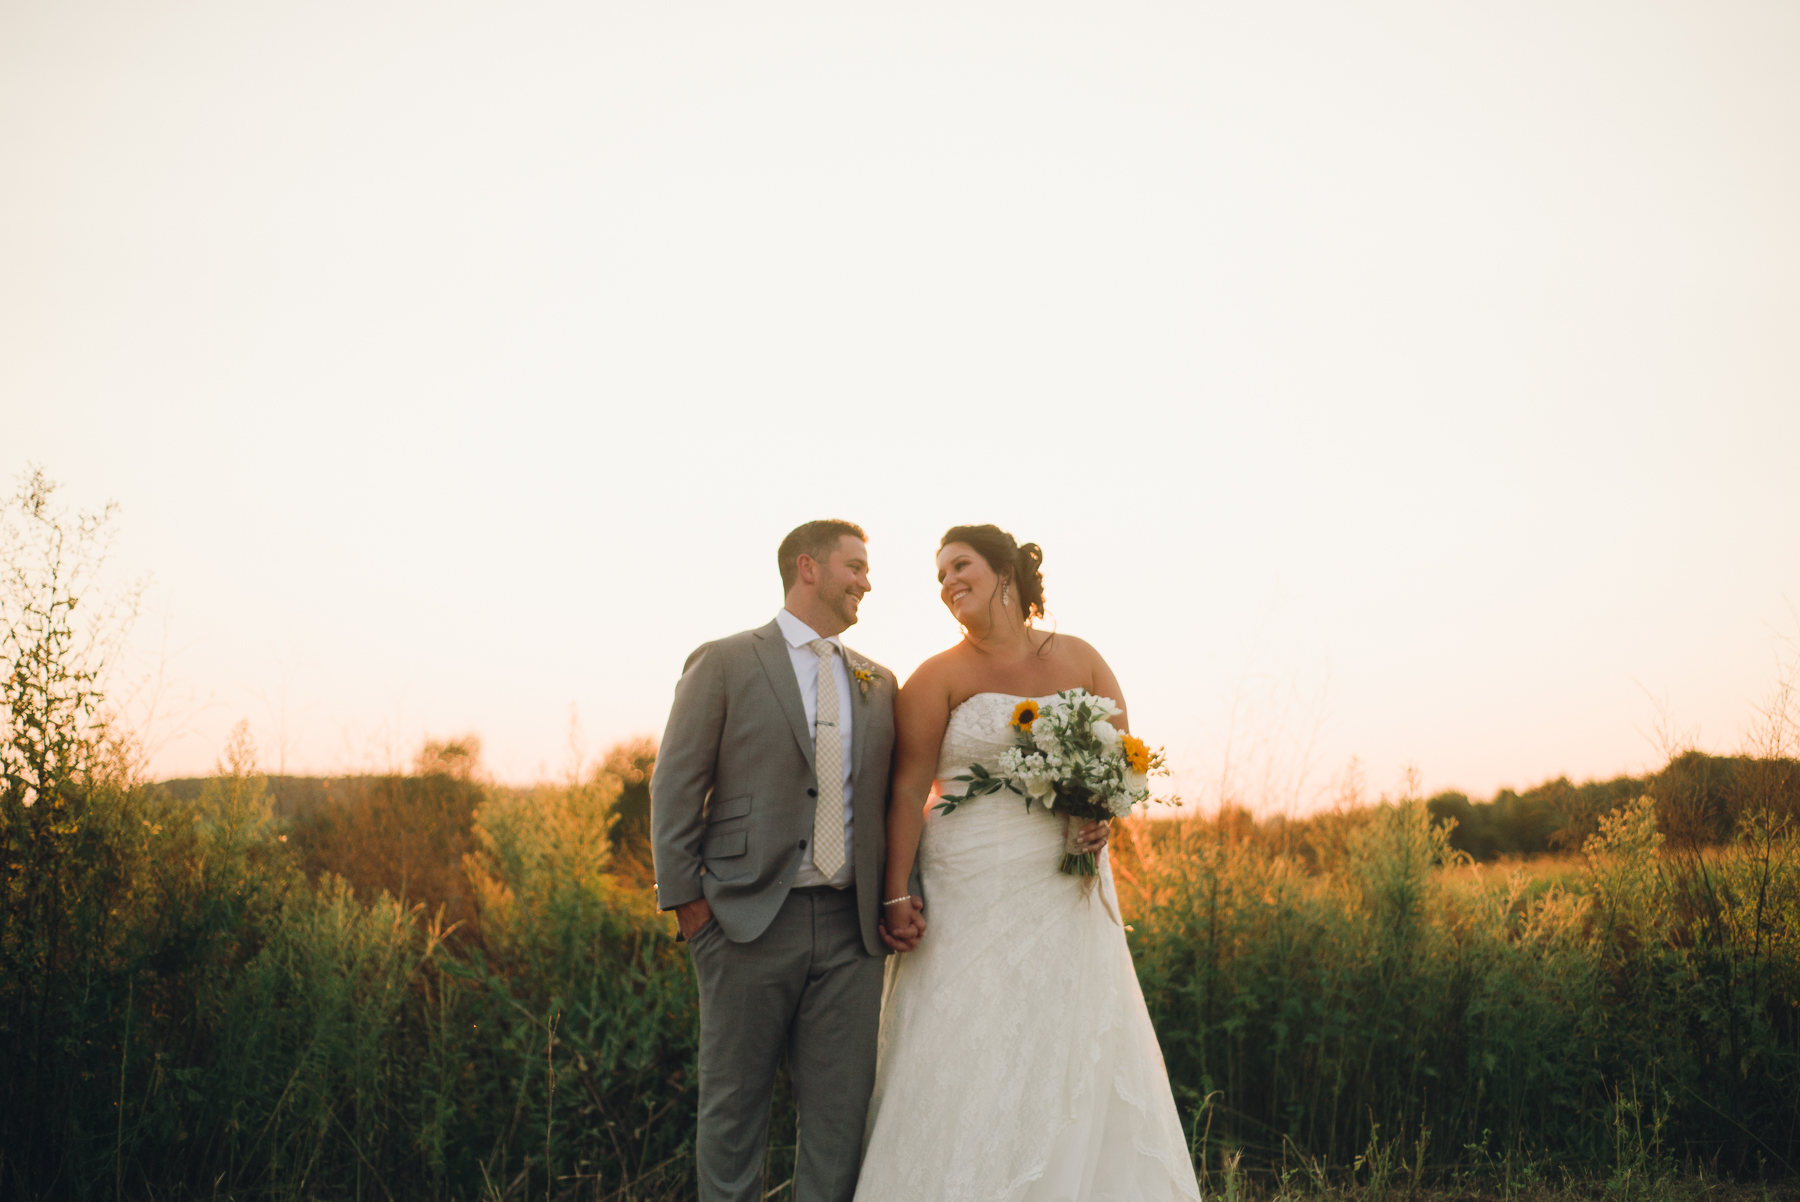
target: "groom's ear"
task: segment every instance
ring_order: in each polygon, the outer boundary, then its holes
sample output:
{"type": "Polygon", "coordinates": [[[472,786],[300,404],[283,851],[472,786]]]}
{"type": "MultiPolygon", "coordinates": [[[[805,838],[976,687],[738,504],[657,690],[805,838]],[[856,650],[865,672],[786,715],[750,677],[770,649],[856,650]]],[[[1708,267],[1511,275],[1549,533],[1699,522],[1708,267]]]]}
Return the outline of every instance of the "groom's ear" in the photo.
{"type": "Polygon", "coordinates": [[[796,582],[811,585],[818,583],[818,563],[812,556],[804,553],[797,556],[796,565],[796,582]]]}

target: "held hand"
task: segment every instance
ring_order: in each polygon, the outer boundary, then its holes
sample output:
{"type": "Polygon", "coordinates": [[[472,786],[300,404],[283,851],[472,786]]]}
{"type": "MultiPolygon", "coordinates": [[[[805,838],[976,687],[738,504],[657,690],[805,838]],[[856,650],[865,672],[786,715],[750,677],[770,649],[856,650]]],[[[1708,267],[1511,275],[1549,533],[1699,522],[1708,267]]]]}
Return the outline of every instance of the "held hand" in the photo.
{"type": "Polygon", "coordinates": [[[1097,853],[1107,845],[1110,828],[1110,822],[1097,820],[1085,824],[1079,833],[1078,838],[1083,852],[1097,853]]]}
{"type": "Polygon", "coordinates": [[[712,913],[709,902],[704,898],[698,898],[675,907],[679,930],[683,939],[689,939],[711,919],[712,913]]]}
{"type": "Polygon", "coordinates": [[[909,952],[916,948],[926,929],[922,900],[911,896],[884,907],[884,915],[878,926],[879,935],[891,950],[898,952],[909,952]]]}

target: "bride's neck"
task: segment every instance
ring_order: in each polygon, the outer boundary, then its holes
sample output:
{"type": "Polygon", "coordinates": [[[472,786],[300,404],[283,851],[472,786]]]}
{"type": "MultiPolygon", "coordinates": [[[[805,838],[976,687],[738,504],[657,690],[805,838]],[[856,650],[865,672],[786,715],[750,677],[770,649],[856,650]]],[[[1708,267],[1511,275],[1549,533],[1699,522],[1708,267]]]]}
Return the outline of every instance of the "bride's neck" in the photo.
{"type": "Polygon", "coordinates": [[[965,630],[965,637],[972,647],[986,655],[1002,657],[1023,655],[1031,650],[1031,638],[1029,625],[1007,622],[994,625],[979,634],[973,630],[965,630]]]}

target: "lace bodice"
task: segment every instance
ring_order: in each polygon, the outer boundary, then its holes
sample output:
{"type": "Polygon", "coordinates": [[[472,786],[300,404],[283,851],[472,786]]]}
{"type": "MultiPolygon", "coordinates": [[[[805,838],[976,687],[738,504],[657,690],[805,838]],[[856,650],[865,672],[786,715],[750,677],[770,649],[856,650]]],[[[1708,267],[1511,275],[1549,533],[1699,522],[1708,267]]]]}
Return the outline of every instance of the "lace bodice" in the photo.
{"type": "MultiPolygon", "coordinates": [[[[942,741],[937,768],[937,777],[941,785],[967,770],[970,765],[978,763],[991,772],[996,770],[1000,753],[1017,745],[1017,737],[1009,726],[1014,709],[1024,696],[997,692],[985,692],[972,695],[951,711],[942,741]]],[[[1041,701],[1051,700],[1054,695],[1031,699],[1041,701]]],[[[961,786],[952,785],[949,790],[957,793],[961,786]]]]}

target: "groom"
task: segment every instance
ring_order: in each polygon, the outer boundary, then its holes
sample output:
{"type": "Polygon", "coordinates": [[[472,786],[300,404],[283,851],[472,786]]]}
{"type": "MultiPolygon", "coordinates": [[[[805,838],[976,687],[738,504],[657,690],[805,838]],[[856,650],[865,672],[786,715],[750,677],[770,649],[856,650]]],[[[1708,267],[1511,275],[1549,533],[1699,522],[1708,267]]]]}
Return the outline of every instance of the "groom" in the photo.
{"type": "Polygon", "coordinates": [[[768,625],[704,644],[690,656],[680,678],[650,787],[658,909],[675,911],[699,981],[701,1014],[697,1172],[701,1202],[760,1200],[773,1079],[786,1049],[799,1120],[794,1202],[850,1202],[855,1189],[866,1112],[874,1081],[884,954],[913,947],[924,921],[899,941],[880,926],[895,682],[892,673],[846,649],[838,635],[856,622],[859,603],[870,588],[864,531],[848,521],[813,521],[786,535],[778,553],[786,604],[768,625]]]}

